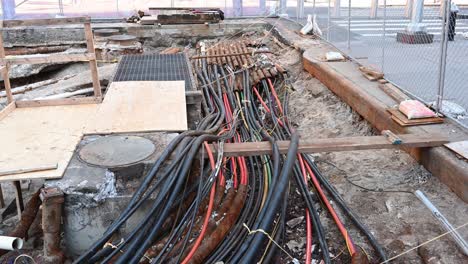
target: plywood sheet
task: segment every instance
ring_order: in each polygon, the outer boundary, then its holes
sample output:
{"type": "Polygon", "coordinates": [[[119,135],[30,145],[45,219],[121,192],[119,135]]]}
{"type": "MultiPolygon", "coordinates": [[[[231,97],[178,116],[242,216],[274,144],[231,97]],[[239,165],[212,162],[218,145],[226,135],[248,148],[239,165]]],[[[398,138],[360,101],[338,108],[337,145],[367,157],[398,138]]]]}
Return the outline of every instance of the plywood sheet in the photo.
{"type": "Polygon", "coordinates": [[[468,159],[468,140],[466,140],[464,141],[453,142],[451,143],[445,144],[445,146],[453,151],[465,159],[468,159]]]}
{"type": "Polygon", "coordinates": [[[187,130],[187,124],[185,94],[185,85],[184,81],[127,81],[123,82],[113,82],[110,86],[106,95],[102,103],[98,108],[97,114],[86,130],[86,133],[121,133],[138,132],[161,131],[180,131],[187,130]]]}
{"type": "Polygon", "coordinates": [[[95,115],[98,105],[94,104],[88,105],[78,105],[50,106],[27,108],[16,108],[0,121],[0,171],[13,171],[26,168],[38,168],[46,165],[57,164],[57,169],[13,175],[0,176],[0,181],[6,181],[26,179],[51,178],[61,178],[72,156],[76,146],[82,137],[84,129],[90,118],[95,115]]]}
{"type": "Polygon", "coordinates": [[[445,119],[438,117],[425,118],[413,119],[409,119],[402,113],[397,109],[391,108],[390,108],[386,110],[392,114],[392,119],[400,125],[403,126],[408,126],[423,125],[432,124],[443,123],[445,119]]]}

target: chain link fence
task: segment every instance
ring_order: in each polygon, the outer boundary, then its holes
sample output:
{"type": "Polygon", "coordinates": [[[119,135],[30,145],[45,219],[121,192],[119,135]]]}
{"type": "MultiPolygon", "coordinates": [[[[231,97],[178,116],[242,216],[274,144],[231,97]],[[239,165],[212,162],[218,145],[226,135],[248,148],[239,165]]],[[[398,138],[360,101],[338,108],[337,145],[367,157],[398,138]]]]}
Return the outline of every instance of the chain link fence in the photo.
{"type": "Polygon", "coordinates": [[[364,65],[381,71],[385,74],[385,78],[405,91],[414,98],[421,100],[468,128],[468,1],[456,1],[458,8],[452,5],[452,0],[445,0],[441,3],[433,0],[421,2],[417,8],[418,0],[409,1],[389,0],[369,0],[365,1],[351,0],[305,0],[304,15],[311,14],[316,15],[318,23],[323,33],[322,38],[330,43],[345,54],[364,65]],[[409,29],[414,30],[415,25],[417,30],[424,30],[427,34],[422,42],[431,42],[412,44],[397,39],[409,29]],[[421,21],[414,20],[413,12],[420,15],[421,21]],[[446,23],[452,17],[451,23],[446,23]]]}
{"type": "Polygon", "coordinates": [[[285,0],[0,0],[2,7],[2,16],[5,20],[14,18],[19,19],[56,16],[88,15],[94,18],[123,18],[134,14],[139,10],[146,10],[150,7],[173,7],[196,8],[221,8],[225,13],[226,17],[236,17],[257,16],[274,15],[278,13],[280,2],[285,0]]]}
{"type": "Polygon", "coordinates": [[[362,64],[382,71],[387,79],[414,97],[434,106],[437,110],[453,118],[468,127],[468,46],[468,0],[314,0],[100,0],[1,0],[3,17],[28,18],[61,15],[67,16],[78,15],[89,15],[96,18],[122,18],[133,14],[138,10],[144,10],[151,6],[156,7],[220,7],[228,17],[261,17],[267,15],[286,15],[303,23],[308,14],[314,14],[323,33],[322,38],[332,44],[341,51],[362,64]],[[398,36],[409,27],[423,29],[432,39],[431,43],[409,44],[398,41],[398,36]],[[447,22],[454,15],[452,1],[456,2],[459,10],[456,15],[453,39],[447,22]],[[412,15],[418,12],[422,24],[416,24],[412,15]],[[15,6],[13,11],[4,5],[15,6]]]}

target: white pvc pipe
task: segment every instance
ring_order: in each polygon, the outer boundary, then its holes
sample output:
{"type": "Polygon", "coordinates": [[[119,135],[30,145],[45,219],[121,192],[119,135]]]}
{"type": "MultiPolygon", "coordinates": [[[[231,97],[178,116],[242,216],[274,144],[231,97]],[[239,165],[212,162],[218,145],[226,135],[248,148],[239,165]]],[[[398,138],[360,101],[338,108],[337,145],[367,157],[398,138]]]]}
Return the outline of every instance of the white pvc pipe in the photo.
{"type": "Polygon", "coordinates": [[[468,256],[468,245],[466,241],[464,239],[454,228],[449,222],[441,213],[424,194],[424,193],[419,190],[415,190],[415,194],[429,209],[432,213],[435,218],[439,221],[444,229],[448,232],[450,232],[451,235],[464,254],[468,256]]]}
{"type": "Polygon", "coordinates": [[[7,250],[17,250],[22,248],[23,246],[23,239],[17,237],[1,236],[0,237],[0,249],[7,250]]]}

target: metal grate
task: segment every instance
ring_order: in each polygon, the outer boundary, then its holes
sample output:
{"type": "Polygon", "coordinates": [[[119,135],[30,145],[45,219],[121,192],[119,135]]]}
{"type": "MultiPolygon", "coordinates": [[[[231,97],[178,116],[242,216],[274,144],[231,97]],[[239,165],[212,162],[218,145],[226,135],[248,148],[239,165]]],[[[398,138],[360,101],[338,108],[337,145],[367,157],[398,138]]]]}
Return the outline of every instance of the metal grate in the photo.
{"type": "Polygon", "coordinates": [[[137,55],[124,55],[120,61],[115,75],[113,81],[117,82],[122,81],[174,81],[185,80],[185,87],[186,91],[195,90],[191,67],[185,54],[186,53],[178,53],[176,54],[159,54],[137,55]]]}

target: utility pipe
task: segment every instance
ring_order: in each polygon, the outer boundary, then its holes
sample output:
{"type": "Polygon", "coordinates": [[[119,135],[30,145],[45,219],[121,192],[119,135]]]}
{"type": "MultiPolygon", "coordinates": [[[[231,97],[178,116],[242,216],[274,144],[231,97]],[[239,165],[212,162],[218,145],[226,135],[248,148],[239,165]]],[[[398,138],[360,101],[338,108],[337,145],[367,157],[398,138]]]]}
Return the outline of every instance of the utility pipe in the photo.
{"type": "Polygon", "coordinates": [[[5,250],[18,250],[22,248],[23,246],[23,240],[20,238],[16,237],[4,236],[0,236],[0,249],[5,250]]]}
{"type": "Polygon", "coordinates": [[[453,238],[464,254],[468,256],[468,245],[466,241],[464,239],[454,228],[449,222],[422,192],[419,190],[415,190],[415,194],[431,211],[434,217],[438,220],[439,220],[442,225],[443,228],[448,232],[450,232],[450,234],[453,238]]]}

